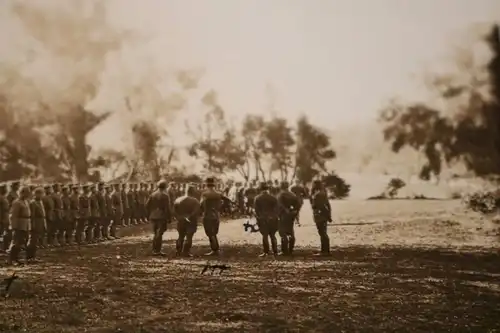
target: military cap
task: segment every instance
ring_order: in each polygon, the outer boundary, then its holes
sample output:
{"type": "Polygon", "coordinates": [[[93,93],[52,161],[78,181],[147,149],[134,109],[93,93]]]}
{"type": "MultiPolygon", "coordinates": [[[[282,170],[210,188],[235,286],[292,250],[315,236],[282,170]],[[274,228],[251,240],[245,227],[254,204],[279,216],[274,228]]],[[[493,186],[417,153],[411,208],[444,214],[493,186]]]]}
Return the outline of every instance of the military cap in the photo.
{"type": "Polygon", "coordinates": [[[44,192],[43,188],[39,187],[37,187],[32,191],[36,194],[44,194],[44,192]]]}
{"type": "Polygon", "coordinates": [[[43,188],[47,190],[47,189],[51,189],[52,187],[52,185],[48,185],[48,184],[43,187],[43,188]]]}
{"type": "Polygon", "coordinates": [[[71,187],[72,190],[79,189],[79,186],[75,184],[74,183],[71,187]]]}
{"type": "Polygon", "coordinates": [[[215,179],[212,177],[207,177],[205,183],[207,185],[215,185],[215,179]]]}
{"type": "Polygon", "coordinates": [[[286,189],[290,186],[288,182],[289,181],[281,181],[280,184],[280,188],[282,189],[286,189]]]}
{"type": "Polygon", "coordinates": [[[259,188],[262,190],[267,190],[269,189],[269,185],[265,182],[261,182],[259,185],[259,188]]]}
{"type": "Polygon", "coordinates": [[[63,186],[61,185],[63,184],[56,183],[52,184],[53,189],[54,188],[59,187],[63,186]]]}
{"type": "Polygon", "coordinates": [[[167,187],[167,182],[165,180],[161,180],[157,182],[157,187],[162,189],[167,187]]]}

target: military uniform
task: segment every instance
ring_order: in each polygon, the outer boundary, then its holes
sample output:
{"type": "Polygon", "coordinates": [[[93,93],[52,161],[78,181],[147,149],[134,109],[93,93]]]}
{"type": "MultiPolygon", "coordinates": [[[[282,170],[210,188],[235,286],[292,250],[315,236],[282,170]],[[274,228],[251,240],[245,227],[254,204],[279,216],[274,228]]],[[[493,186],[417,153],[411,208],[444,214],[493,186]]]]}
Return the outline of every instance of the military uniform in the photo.
{"type": "Polygon", "coordinates": [[[62,188],[61,202],[62,200],[62,210],[63,232],[63,236],[61,240],[64,244],[70,245],[72,241],[72,236],[75,226],[74,220],[72,217],[71,206],[70,189],[67,185],[62,188]]]}
{"type": "Polygon", "coordinates": [[[260,256],[264,256],[270,253],[269,238],[271,241],[272,250],[275,255],[278,254],[278,250],[276,234],[278,230],[278,199],[269,193],[267,184],[263,183],[260,188],[262,192],[256,196],[254,203],[254,209],[260,233],[261,233],[263,241],[263,254],[260,256]]]}
{"type": "Polygon", "coordinates": [[[168,223],[170,223],[172,217],[170,200],[166,190],[167,185],[165,181],[160,181],[158,184],[158,190],[153,193],[148,199],[146,203],[146,210],[147,210],[149,219],[153,225],[153,230],[154,234],[153,239],[153,255],[164,255],[161,251],[162,247],[162,238],[168,223]]]}
{"type": "Polygon", "coordinates": [[[110,237],[117,238],[116,234],[116,230],[117,226],[123,224],[121,223],[124,211],[122,199],[122,195],[119,184],[114,185],[114,190],[111,194],[111,201],[113,209],[113,216],[112,221],[110,225],[110,237]]]}
{"type": "Polygon", "coordinates": [[[178,255],[190,256],[190,250],[192,246],[192,239],[197,230],[197,226],[200,213],[200,203],[198,199],[194,197],[194,192],[195,188],[192,187],[187,189],[187,194],[176,199],[174,203],[174,214],[177,220],[177,224],[178,238],[176,242],[176,249],[178,255]]]}
{"type": "Polygon", "coordinates": [[[292,255],[295,243],[294,222],[300,209],[300,201],[298,197],[288,190],[288,184],[284,181],[281,186],[281,190],[277,197],[279,210],[279,232],[281,239],[281,250],[283,255],[292,255]]]}
{"type": "Polygon", "coordinates": [[[294,194],[296,195],[300,202],[299,213],[298,215],[297,213],[297,222],[299,221],[300,213],[300,209],[302,208],[304,201],[304,199],[308,197],[308,194],[304,186],[300,185],[297,181],[296,184],[292,185],[289,190],[294,194]]]}
{"type": "Polygon", "coordinates": [[[52,195],[52,187],[49,185],[45,185],[45,195],[42,200],[43,200],[44,207],[46,215],[46,221],[47,227],[46,236],[47,246],[55,246],[54,242],[57,230],[54,213],[55,206],[54,201],[52,195]]]}
{"type": "MultiPolygon", "coordinates": [[[[9,227],[9,203],[6,196],[7,188],[5,184],[1,184],[0,187],[0,235],[3,239],[4,233],[9,227]]],[[[2,250],[5,251],[7,246],[6,244],[5,246],[5,241],[3,240],[3,244],[2,250]]]]}
{"type": "Polygon", "coordinates": [[[219,231],[220,219],[219,215],[222,204],[222,195],[218,192],[214,190],[215,182],[213,178],[207,178],[207,189],[202,193],[201,200],[201,211],[203,215],[202,219],[205,232],[209,239],[211,250],[212,251],[206,255],[217,255],[219,251],[219,244],[217,236],[219,231]]]}
{"type": "Polygon", "coordinates": [[[130,184],[130,185],[129,189],[127,193],[127,197],[129,209],[129,217],[130,225],[135,224],[137,224],[136,219],[136,199],[135,195],[134,184],[130,184]]]}
{"type": "Polygon", "coordinates": [[[26,243],[31,222],[31,213],[29,199],[30,192],[28,187],[23,187],[20,191],[20,195],[18,199],[14,200],[10,212],[10,229],[12,232],[12,238],[9,250],[9,256],[7,264],[18,263],[20,253],[22,248],[26,243]]]}
{"type": "MultiPolygon", "coordinates": [[[[10,212],[13,202],[19,198],[19,194],[18,194],[20,183],[21,182],[14,181],[16,182],[11,182],[9,191],[6,196],[6,198],[8,205],[8,210],[6,211],[10,212]]],[[[10,245],[12,238],[12,230],[10,230],[10,220],[8,216],[6,220],[7,224],[6,223],[3,233],[3,251],[7,251],[10,245]]]]}
{"type": "Polygon", "coordinates": [[[66,233],[66,237],[71,243],[73,240],[77,243],[77,234],[81,235],[79,237],[81,243],[81,236],[83,232],[85,227],[85,223],[80,219],[80,199],[79,188],[77,185],[71,186],[71,194],[69,197],[70,201],[69,218],[69,222],[68,229],[66,233]]]}
{"type": "Polygon", "coordinates": [[[101,182],[97,184],[97,190],[95,196],[98,206],[98,215],[95,221],[95,226],[93,236],[95,241],[103,240],[106,238],[108,225],[108,211],[106,199],[106,191],[104,185],[105,184],[101,182]]]}
{"type": "Polygon", "coordinates": [[[121,194],[121,200],[123,208],[123,213],[122,226],[126,226],[130,225],[130,208],[128,198],[127,184],[122,184],[121,187],[120,196],[121,194]]]}
{"type": "Polygon", "coordinates": [[[64,245],[65,243],[64,237],[65,229],[65,225],[63,215],[63,205],[60,190],[60,184],[53,184],[53,191],[51,196],[54,204],[53,222],[55,231],[55,237],[59,245],[64,245]]]}
{"type": "Polygon", "coordinates": [[[331,214],[331,206],[329,201],[328,196],[322,185],[320,181],[314,181],[312,189],[311,201],[311,205],[313,212],[313,216],[320,238],[321,249],[319,255],[328,255],[330,252],[330,242],[329,237],[327,232],[327,228],[328,222],[332,221],[331,214]]]}
{"type": "Polygon", "coordinates": [[[46,223],[45,212],[44,205],[42,199],[44,194],[42,188],[38,188],[34,191],[36,196],[31,200],[30,204],[31,218],[31,226],[30,226],[28,243],[26,249],[26,259],[30,261],[36,258],[37,251],[41,237],[47,228],[46,223]]]}
{"type": "Polygon", "coordinates": [[[75,239],[78,244],[82,244],[82,238],[83,234],[87,235],[88,231],[87,230],[89,227],[89,223],[91,215],[90,208],[90,199],[89,186],[85,184],[82,188],[82,193],[80,193],[78,198],[79,202],[79,215],[77,227],[75,235],[75,239]]]}
{"type": "Polygon", "coordinates": [[[89,195],[90,214],[85,234],[85,241],[88,243],[94,243],[97,239],[97,233],[96,228],[99,228],[100,210],[97,190],[95,186],[91,186],[91,191],[89,195]]]}

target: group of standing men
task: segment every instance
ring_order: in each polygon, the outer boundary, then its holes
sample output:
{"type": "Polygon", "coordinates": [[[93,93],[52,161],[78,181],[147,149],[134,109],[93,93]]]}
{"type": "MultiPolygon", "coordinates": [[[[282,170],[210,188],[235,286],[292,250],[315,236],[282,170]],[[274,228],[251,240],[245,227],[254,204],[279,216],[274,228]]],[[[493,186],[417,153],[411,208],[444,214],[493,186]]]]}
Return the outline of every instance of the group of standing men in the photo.
{"type": "MultiPolygon", "coordinates": [[[[262,257],[271,254],[288,256],[292,255],[296,241],[294,227],[304,201],[308,198],[311,204],[314,219],[320,238],[320,251],[317,255],[328,255],[330,251],[330,243],[327,231],[327,224],[332,221],[331,208],[326,191],[321,181],[317,180],[313,182],[310,192],[303,186],[298,183],[291,186],[285,180],[277,187],[265,182],[261,183],[255,190],[255,196],[245,196],[245,203],[255,217],[262,237],[263,245],[262,257]],[[281,251],[279,252],[276,234],[279,234],[281,242],[281,251]]],[[[235,202],[215,189],[215,178],[207,178],[204,191],[200,193],[196,187],[188,184],[184,196],[172,197],[165,181],[158,182],[158,191],[152,194],[147,203],[147,210],[154,227],[153,248],[153,254],[163,256],[161,251],[162,237],[168,224],[175,218],[177,222],[178,238],[176,242],[176,251],[178,256],[191,256],[192,239],[197,230],[198,221],[201,217],[204,230],[208,238],[211,250],[207,255],[216,256],[219,252],[219,245],[218,236],[221,210],[225,203],[235,202]]]]}
{"type": "Polygon", "coordinates": [[[8,189],[6,184],[0,184],[0,233],[2,240],[0,251],[8,254],[7,264],[21,264],[19,257],[21,250],[26,249],[26,262],[30,263],[38,261],[37,254],[37,249],[41,248],[66,246],[74,243],[81,245],[116,239],[117,235],[117,227],[124,227],[143,223],[147,223],[146,201],[155,188],[154,184],[141,183],[137,184],[107,184],[101,183],[80,185],[76,184],[64,185],[60,184],[44,185],[23,185],[19,182],[12,182],[8,189]]]}

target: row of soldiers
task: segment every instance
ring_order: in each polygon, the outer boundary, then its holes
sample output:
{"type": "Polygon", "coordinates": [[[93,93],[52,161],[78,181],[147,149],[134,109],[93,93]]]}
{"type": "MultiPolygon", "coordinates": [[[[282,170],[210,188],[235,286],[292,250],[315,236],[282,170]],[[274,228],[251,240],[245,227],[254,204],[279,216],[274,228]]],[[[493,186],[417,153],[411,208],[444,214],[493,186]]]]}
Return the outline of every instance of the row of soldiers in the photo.
{"type": "MultiPolygon", "coordinates": [[[[287,181],[281,182],[276,192],[271,192],[270,184],[263,182],[256,189],[254,200],[249,200],[252,212],[256,219],[259,230],[262,236],[263,248],[262,256],[268,256],[272,251],[274,255],[292,255],[296,241],[294,227],[305,198],[309,198],[313,213],[313,219],[315,223],[320,237],[321,249],[318,255],[330,255],[330,243],[327,231],[327,224],[332,221],[331,208],[326,190],[320,180],[313,182],[310,194],[304,187],[297,183],[291,187],[287,181]],[[277,232],[281,240],[281,252],[278,252],[277,232]]],[[[187,186],[185,195],[175,199],[172,204],[165,182],[159,182],[158,191],[151,195],[146,208],[151,213],[149,217],[154,226],[153,249],[153,254],[162,256],[162,237],[167,225],[175,218],[177,223],[178,238],[176,242],[176,254],[182,256],[191,256],[190,252],[193,238],[200,218],[212,250],[207,255],[219,255],[219,245],[218,236],[221,210],[225,202],[234,202],[229,198],[215,189],[215,180],[209,177],[206,181],[206,188],[198,199],[198,190],[193,186],[187,186]]]]}

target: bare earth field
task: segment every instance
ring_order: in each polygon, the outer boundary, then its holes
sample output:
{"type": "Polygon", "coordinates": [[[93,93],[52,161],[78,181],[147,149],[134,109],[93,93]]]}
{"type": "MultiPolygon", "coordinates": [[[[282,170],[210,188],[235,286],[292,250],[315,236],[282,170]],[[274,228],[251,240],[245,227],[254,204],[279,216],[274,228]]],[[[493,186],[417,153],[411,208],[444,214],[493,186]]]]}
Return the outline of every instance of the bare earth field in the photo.
{"type": "MultiPolygon", "coordinates": [[[[208,262],[201,255],[208,251],[206,238],[201,227],[197,232],[193,259],[150,258],[150,237],[149,232],[126,237],[114,242],[77,248],[56,249],[40,252],[44,263],[15,269],[19,279],[13,282],[9,297],[0,301],[0,332],[20,332],[47,333],[70,332],[377,332],[500,332],[500,239],[494,225],[475,214],[463,212],[459,201],[356,201],[334,202],[335,220],[329,229],[333,251],[332,258],[320,259],[311,256],[319,242],[308,204],[302,209],[302,226],[296,228],[298,248],[294,259],[257,258],[261,250],[259,234],[244,233],[241,220],[221,224],[220,237],[223,252],[219,261],[213,263],[225,263],[232,268],[222,274],[200,275],[201,269],[208,262]]],[[[164,236],[165,252],[173,254],[175,231],[169,231],[164,236]]],[[[9,277],[13,272],[13,268],[0,267],[0,277],[9,277]]]]}

